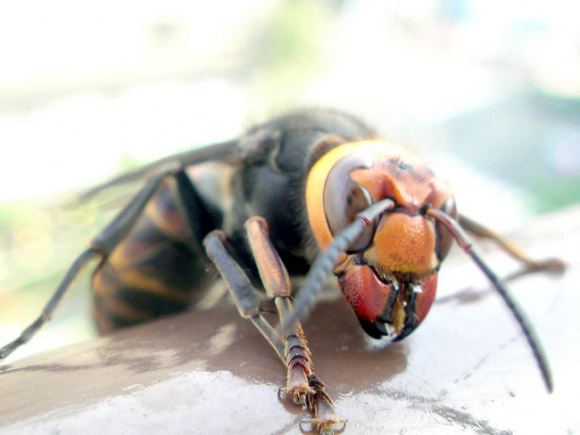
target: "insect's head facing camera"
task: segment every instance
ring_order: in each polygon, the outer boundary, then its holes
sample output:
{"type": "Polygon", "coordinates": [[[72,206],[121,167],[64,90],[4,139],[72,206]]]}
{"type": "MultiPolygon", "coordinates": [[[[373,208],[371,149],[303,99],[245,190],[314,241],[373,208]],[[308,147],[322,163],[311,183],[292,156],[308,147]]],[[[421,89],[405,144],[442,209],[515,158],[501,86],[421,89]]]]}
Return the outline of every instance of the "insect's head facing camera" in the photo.
{"type": "Polygon", "coordinates": [[[457,216],[454,199],[448,184],[438,179],[414,154],[386,142],[366,141],[341,145],[321,157],[314,165],[309,174],[306,187],[306,199],[309,222],[320,249],[324,249],[358,214],[381,200],[390,199],[394,204],[376,218],[360,235],[342,255],[334,271],[342,292],[354,310],[361,324],[369,335],[376,338],[387,336],[393,340],[404,338],[414,330],[427,315],[435,296],[439,265],[450,249],[452,236],[424,213],[428,207],[440,208],[453,217],[457,216]]]}

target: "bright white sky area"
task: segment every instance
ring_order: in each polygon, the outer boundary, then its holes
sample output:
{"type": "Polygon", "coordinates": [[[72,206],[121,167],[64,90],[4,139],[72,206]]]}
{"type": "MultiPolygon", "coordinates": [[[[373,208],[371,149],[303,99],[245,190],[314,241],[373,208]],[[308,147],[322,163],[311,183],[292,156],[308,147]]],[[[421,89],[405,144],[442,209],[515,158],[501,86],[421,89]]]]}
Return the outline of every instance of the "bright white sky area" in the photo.
{"type": "MultiPolygon", "coordinates": [[[[86,5],[70,0],[59,0],[48,3],[29,1],[6,3],[0,9],[0,202],[25,197],[36,199],[82,186],[91,186],[118,171],[122,158],[147,161],[193,146],[233,137],[262,110],[269,95],[254,93],[261,71],[233,81],[225,77],[240,66],[281,2],[270,0],[196,2],[186,1],[146,2],[142,3],[106,1],[86,5]]],[[[395,127],[436,123],[469,109],[487,104],[519,87],[512,79],[498,85],[496,76],[481,62],[515,59],[534,72],[531,77],[547,89],[565,93],[580,93],[580,56],[576,48],[580,40],[580,5],[566,1],[438,1],[434,0],[381,2],[360,0],[344,7],[330,19],[320,20],[322,48],[327,52],[325,69],[316,71],[289,107],[302,103],[359,108],[374,104],[368,118],[395,127]]],[[[337,11],[325,2],[329,15],[337,11]]]]}

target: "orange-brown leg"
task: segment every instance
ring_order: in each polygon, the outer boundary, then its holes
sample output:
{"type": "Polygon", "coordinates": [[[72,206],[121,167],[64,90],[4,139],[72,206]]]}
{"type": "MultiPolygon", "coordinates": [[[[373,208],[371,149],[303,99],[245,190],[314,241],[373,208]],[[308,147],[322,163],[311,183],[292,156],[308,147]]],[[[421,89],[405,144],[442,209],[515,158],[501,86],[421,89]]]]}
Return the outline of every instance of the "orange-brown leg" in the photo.
{"type": "Polygon", "coordinates": [[[539,260],[535,260],[526,255],[521,249],[501,235],[468,217],[461,215],[459,219],[459,223],[463,229],[477,237],[492,240],[505,252],[524,265],[524,270],[517,272],[506,279],[513,279],[524,274],[541,271],[556,272],[562,272],[565,268],[565,264],[562,260],[555,258],[550,258],[539,260]]]}
{"type": "MultiPolygon", "coordinates": [[[[346,423],[345,419],[339,418],[335,413],[331,398],[326,392],[325,385],[314,373],[310,350],[307,345],[301,325],[298,323],[285,339],[285,362],[287,369],[287,378],[286,387],[282,388],[280,392],[282,397],[290,396],[295,404],[306,405],[313,415],[310,419],[304,420],[302,424],[308,424],[319,433],[328,434],[343,430],[346,423]]],[[[255,259],[262,282],[269,297],[273,299],[277,307],[281,321],[292,308],[290,279],[284,266],[269,238],[267,222],[262,217],[251,217],[245,225],[253,255],[255,259]]]]}
{"type": "MultiPolygon", "coordinates": [[[[302,425],[310,425],[311,429],[323,434],[332,434],[343,429],[347,421],[336,416],[331,400],[322,381],[314,374],[310,351],[304,338],[302,328],[298,323],[286,337],[280,337],[268,322],[260,314],[257,292],[252,286],[248,277],[227,251],[225,235],[220,231],[212,231],[204,241],[206,251],[228,286],[240,313],[245,318],[249,318],[267,339],[287,368],[287,377],[286,386],[280,389],[281,398],[290,397],[294,403],[304,406],[312,413],[312,417],[303,421],[302,425]]],[[[269,239],[267,224],[263,218],[253,217],[246,222],[246,229],[255,261],[264,287],[269,298],[273,299],[281,320],[292,309],[290,280],[286,269],[269,239]]]]}

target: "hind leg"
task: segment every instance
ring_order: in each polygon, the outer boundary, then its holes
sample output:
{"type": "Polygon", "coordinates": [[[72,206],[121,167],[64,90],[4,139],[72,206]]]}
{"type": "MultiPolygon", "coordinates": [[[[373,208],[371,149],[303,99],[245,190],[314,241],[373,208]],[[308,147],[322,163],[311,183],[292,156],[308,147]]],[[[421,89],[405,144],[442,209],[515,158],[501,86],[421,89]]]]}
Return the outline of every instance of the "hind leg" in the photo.
{"type": "Polygon", "coordinates": [[[26,328],[22,332],[17,338],[0,349],[0,360],[7,357],[21,346],[28,342],[50,319],[59,303],[70,288],[74,281],[91,261],[98,258],[104,259],[129,232],[137,220],[142,214],[143,210],[165,177],[175,170],[166,170],[152,177],[148,181],[139,192],[119,214],[91,243],[91,247],[85,250],[74,262],[37,319],[26,328]]]}

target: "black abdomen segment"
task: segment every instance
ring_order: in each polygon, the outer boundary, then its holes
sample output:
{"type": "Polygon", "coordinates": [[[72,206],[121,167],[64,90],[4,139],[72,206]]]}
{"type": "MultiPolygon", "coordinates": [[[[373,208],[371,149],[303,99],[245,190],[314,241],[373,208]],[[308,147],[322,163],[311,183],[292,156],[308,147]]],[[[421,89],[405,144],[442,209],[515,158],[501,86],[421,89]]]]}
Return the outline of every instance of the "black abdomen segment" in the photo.
{"type": "MultiPolygon", "coordinates": [[[[94,316],[100,332],[109,332],[116,329],[150,320],[158,317],[183,311],[203,297],[212,279],[212,274],[207,272],[208,263],[199,242],[212,225],[207,219],[199,219],[209,228],[191,228],[178,195],[178,190],[174,179],[168,178],[159,189],[145,209],[143,214],[127,238],[117,245],[111,254],[107,256],[94,272],[92,282],[94,302],[94,316]]],[[[207,213],[200,208],[200,204],[187,200],[190,213],[203,216],[207,213]]]]}

